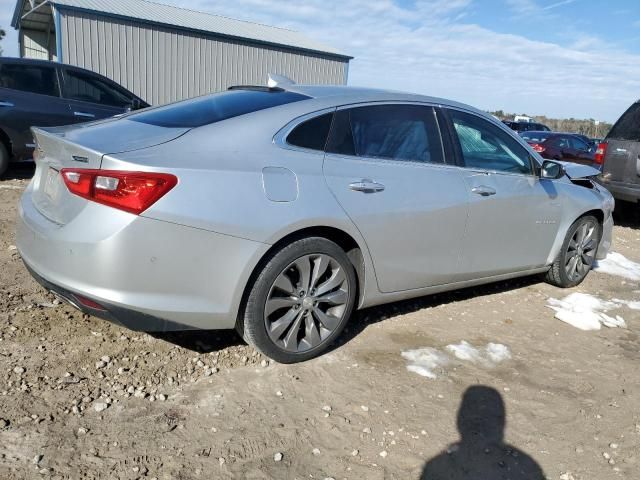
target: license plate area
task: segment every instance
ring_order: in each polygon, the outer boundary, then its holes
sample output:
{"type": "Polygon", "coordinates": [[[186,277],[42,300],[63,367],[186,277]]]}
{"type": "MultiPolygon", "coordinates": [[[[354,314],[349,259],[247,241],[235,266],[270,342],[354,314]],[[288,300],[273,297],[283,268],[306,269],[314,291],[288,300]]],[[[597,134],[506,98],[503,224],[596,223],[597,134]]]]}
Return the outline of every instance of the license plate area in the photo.
{"type": "Polygon", "coordinates": [[[52,167],[49,167],[46,176],[44,186],[44,192],[47,198],[53,203],[57,203],[60,193],[61,179],[59,178],[60,174],[58,170],[52,167]]]}

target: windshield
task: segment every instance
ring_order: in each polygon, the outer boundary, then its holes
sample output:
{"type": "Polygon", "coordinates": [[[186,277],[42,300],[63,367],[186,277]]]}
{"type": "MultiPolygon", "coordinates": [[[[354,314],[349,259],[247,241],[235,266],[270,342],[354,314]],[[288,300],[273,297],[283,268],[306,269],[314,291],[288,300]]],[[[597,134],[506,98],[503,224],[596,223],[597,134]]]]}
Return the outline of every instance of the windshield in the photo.
{"type": "Polygon", "coordinates": [[[241,90],[237,89],[200,97],[141,112],[128,116],[128,120],[169,128],[194,128],[250,113],[311,98],[305,95],[279,90],[241,90]]]}

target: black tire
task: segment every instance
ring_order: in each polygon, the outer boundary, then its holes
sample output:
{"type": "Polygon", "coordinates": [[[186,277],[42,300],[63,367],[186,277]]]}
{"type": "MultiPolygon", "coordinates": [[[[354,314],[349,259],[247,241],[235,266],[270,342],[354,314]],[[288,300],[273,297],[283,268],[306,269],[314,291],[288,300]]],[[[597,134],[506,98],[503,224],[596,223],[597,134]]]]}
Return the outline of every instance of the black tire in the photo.
{"type": "Polygon", "coordinates": [[[586,215],[576,220],[571,226],[568,231],[559,253],[556,259],[547,273],[545,279],[549,283],[555,286],[563,288],[569,288],[577,286],[584,280],[591,269],[595,258],[602,234],[602,227],[599,221],[594,217],[590,215],[586,215]],[[590,248],[588,249],[584,246],[576,246],[576,236],[581,229],[586,227],[588,231],[593,227],[593,231],[588,241],[590,248]],[[576,268],[572,269],[572,260],[577,257],[576,268]]]}
{"type": "Polygon", "coordinates": [[[7,170],[9,166],[10,158],[9,152],[4,144],[0,142],[0,177],[2,177],[7,170]]]}
{"type": "Polygon", "coordinates": [[[244,339],[262,353],[272,359],[281,363],[296,363],[316,357],[327,349],[341,333],[353,310],[357,294],[357,284],[355,270],[346,253],[335,243],[327,239],[319,237],[310,237],[295,241],[273,253],[263,265],[249,290],[243,310],[240,314],[237,324],[237,330],[244,339]],[[326,293],[310,299],[309,303],[304,303],[302,272],[297,268],[298,262],[310,264],[313,272],[308,272],[309,298],[317,287],[319,292],[340,274],[339,287],[334,287],[326,293]],[[278,321],[289,315],[297,316],[289,328],[283,330],[281,340],[271,338],[280,336],[274,327],[278,321]],[[265,316],[268,302],[277,301],[282,298],[287,302],[296,297],[296,305],[282,307],[265,316]],[[320,257],[329,263],[323,276],[315,278],[315,265],[320,257]],[[279,289],[284,275],[290,280],[287,284],[295,292],[291,295],[279,289]],[[337,299],[336,294],[340,294],[341,302],[339,306],[326,307],[335,304],[322,300],[331,294],[337,299]],[[312,341],[307,341],[307,334],[315,328],[312,341]],[[322,322],[320,318],[331,319],[331,324],[322,322]],[[327,310],[318,312],[324,304],[327,310]],[[335,309],[339,309],[340,315],[334,314],[335,309]],[[284,340],[285,336],[290,340],[288,345],[284,340]],[[314,346],[313,341],[321,342],[314,346]],[[322,313],[325,317],[317,317],[322,313]],[[292,348],[300,351],[291,351],[292,348]]]}

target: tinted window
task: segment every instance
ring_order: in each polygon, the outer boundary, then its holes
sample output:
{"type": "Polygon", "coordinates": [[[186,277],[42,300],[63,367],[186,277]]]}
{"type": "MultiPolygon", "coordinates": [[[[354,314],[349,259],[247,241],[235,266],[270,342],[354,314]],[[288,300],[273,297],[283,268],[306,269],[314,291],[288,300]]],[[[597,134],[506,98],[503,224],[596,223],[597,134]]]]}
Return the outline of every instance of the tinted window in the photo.
{"type": "Polygon", "coordinates": [[[632,105],[622,116],[616,123],[608,134],[607,138],[614,139],[636,141],[640,141],[640,102],[632,105]]]}
{"type": "Polygon", "coordinates": [[[507,133],[483,119],[474,115],[456,111],[449,111],[458,137],[465,166],[472,168],[476,168],[516,173],[531,173],[531,165],[529,155],[526,149],[507,133]]]}
{"type": "Polygon", "coordinates": [[[433,108],[414,105],[380,105],[354,108],[337,112],[328,150],[333,153],[406,161],[429,162],[443,163],[442,146],[433,108]]]}
{"type": "Polygon", "coordinates": [[[583,141],[579,138],[575,137],[571,137],[570,139],[570,143],[571,147],[578,150],[582,150],[586,151],[589,150],[589,146],[583,141]]]}
{"type": "Polygon", "coordinates": [[[228,91],[179,102],[146,111],[127,117],[130,120],[165,127],[194,128],[250,113],[311,98],[305,95],[279,90],[231,90],[228,91]]]}
{"type": "Polygon", "coordinates": [[[292,145],[315,150],[324,151],[333,116],[333,112],[331,112],[306,121],[297,126],[287,137],[287,143],[292,145]]]}
{"type": "Polygon", "coordinates": [[[120,89],[109,83],[95,76],[72,70],[65,70],[64,79],[63,96],[69,99],[105,105],[120,107],[126,107],[131,105],[133,98],[120,89]]]}
{"type": "Polygon", "coordinates": [[[50,67],[31,65],[9,64],[2,64],[0,67],[0,87],[8,88],[33,93],[52,96],[59,96],[57,76],[54,68],[50,67]]]}
{"type": "Polygon", "coordinates": [[[562,136],[557,138],[556,145],[557,146],[561,148],[571,148],[569,141],[570,140],[566,137],[562,136]]]}

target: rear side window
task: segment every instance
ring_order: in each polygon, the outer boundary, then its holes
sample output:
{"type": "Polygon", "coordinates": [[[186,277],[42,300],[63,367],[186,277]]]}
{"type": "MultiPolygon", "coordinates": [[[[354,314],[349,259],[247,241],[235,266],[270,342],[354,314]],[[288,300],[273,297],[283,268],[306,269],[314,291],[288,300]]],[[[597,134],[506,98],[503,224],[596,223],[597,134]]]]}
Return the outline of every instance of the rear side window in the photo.
{"type": "Polygon", "coordinates": [[[118,107],[125,107],[131,105],[133,98],[118,88],[103,80],[98,77],[69,69],[65,70],[64,79],[63,96],[68,99],[118,107]]]}
{"type": "Polygon", "coordinates": [[[162,107],[156,108],[126,117],[134,121],[169,128],[194,128],[254,112],[311,98],[301,94],[279,90],[231,90],[228,91],[179,102],[162,107]]]}
{"type": "Polygon", "coordinates": [[[337,112],[328,150],[333,153],[348,155],[404,161],[443,163],[442,145],[434,111],[431,107],[415,105],[380,105],[354,108],[337,112]]]}
{"type": "Polygon", "coordinates": [[[627,110],[613,127],[606,138],[611,139],[634,141],[640,141],[640,102],[634,104],[627,110]]]}
{"type": "Polygon", "coordinates": [[[287,143],[291,145],[314,150],[324,151],[333,117],[333,112],[310,119],[297,126],[287,137],[287,143]]]}
{"type": "Polygon", "coordinates": [[[35,65],[7,64],[2,64],[0,67],[0,87],[8,88],[38,94],[52,96],[59,96],[59,92],[57,76],[54,68],[50,67],[35,65]]]}

